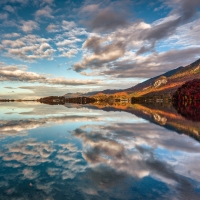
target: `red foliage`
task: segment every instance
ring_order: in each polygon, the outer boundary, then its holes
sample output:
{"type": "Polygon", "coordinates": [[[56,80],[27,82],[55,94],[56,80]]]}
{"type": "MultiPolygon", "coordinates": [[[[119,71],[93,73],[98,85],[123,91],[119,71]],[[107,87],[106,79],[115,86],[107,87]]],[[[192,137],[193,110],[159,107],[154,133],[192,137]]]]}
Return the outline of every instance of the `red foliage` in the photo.
{"type": "Polygon", "coordinates": [[[195,79],[191,81],[189,81],[184,84],[179,88],[178,89],[174,94],[173,97],[175,100],[176,101],[183,101],[187,100],[188,102],[188,100],[193,101],[200,100],[200,79],[195,79]]]}
{"type": "Polygon", "coordinates": [[[195,121],[200,121],[200,79],[195,79],[191,81],[189,81],[184,84],[174,93],[173,98],[173,104],[176,109],[178,112],[179,113],[186,118],[195,121]]]}

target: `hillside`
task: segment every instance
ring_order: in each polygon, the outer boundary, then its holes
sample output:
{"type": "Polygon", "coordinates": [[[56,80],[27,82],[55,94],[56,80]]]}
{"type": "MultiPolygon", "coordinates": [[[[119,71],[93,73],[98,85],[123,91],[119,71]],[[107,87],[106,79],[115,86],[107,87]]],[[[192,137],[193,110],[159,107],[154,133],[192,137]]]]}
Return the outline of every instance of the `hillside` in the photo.
{"type": "MultiPolygon", "coordinates": [[[[127,98],[132,97],[138,97],[145,96],[149,97],[152,96],[161,95],[172,96],[173,93],[182,85],[187,81],[200,78],[200,59],[198,59],[198,60],[191,64],[187,66],[183,67],[179,67],[176,69],[167,72],[158,76],[149,79],[130,88],[128,88],[124,90],[117,91],[116,93],[110,93],[113,97],[114,96],[120,97],[123,91],[127,93],[127,98]]],[[[102,93],[106,94],[110,94],[109,93],[109,92],[105,93],[102,91],[100,96],[102,96],[102,93]]],[[[99,96],[96,92],[95,97],[99,96]]]]}
{"type": "Polygon", "coordinates": [[[134,86],[130,88],[125,89],[125,91],[129,92],[133,93],[131,92],[135,92],[141,90],[142,90],[147,87],[153,85],[154,83],[159,77],[164,76],[168,78],[169,77],[173,75],[185,67],[179,67],[175,69],[167,72],[158,76],[151,78],[145,81],[134,86]]]}
{"type": "Polygon", "coordinates": [[[119,99],[123,99],[133,97],[147,96],[164,95],[171,95],[182,85],[187,81],[200,78],[200,59],[198,59],[198,60],[191,64],[187,66],[183,67],[182,66],[155,77],[149,79],[132,87],[122,90],[111,90],[109,89],[101,91],[94,91],[86,93],[69,93],[64,95],[65,98],[69,98],[84,97],[82,96],[89,97],[93,97],[96,99],[105,99],[111,96],[112,98],[119,99]]]}
{"type": "Polygon", "coordinates": [[[94,91],[86,93],[68,93],[64,95],[62,95],[66,98],[70,98],[83,97],[83,96],[85,97],[94,96],[98,94],[98,93],[109,94],[107,95],[118,93],[116,92],[120,92],[124,90],[114,90],[116,89],[112,90],[108,89],[107,90],[99,91],[94,91]]]}

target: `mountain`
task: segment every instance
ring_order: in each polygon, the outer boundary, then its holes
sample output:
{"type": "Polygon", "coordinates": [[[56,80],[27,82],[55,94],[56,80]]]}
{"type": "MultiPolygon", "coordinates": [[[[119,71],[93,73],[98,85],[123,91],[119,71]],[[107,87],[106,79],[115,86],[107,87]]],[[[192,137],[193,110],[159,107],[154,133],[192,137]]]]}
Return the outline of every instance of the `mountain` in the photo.
{"type": "Polygon", "coordinates": [[[66,97],[64,98],[68,98],[83,97],[83,96],[86,97],[93,96],[99,94],[99,93],[108,94],[115,94],[115,93],[123,91],[124,90],[114,90],[106,89],[108,90],[98,91],[94,91],[86,93],[68,93],[62,96],[66,97]]]}
{"type": "Polygon", "coordinates": [[[101,91],[94,91],[86,93],[70,93],[63,95],[67,98],[81,97],[82,96],[100,98],[104,96],[104,97],[115,96],[115,98],[118,98],[122,96],[124,97],[122,98],[129,97],[151,96],[158,95],[172,95],[177,89],[179,87],[185,83],[187,81],[200,78],[200,59],[198,59],[198,60],[187,66],[183,67],[182,66],[155,77],[149,79],[132,87],[122,90],[111,90],[109,89],[101,91]]]}
{"type": "Polygon", "coordinates": [[[79,97],[85,94],[81,93],[77,93],[79,92],[75,93],[68,93],[64,95],[62,95],[66,98],[74,98],[79,97]]]}
{"type": "Polygon", "coordinates": [[[159,77],[164,76],[168,78],[169,77],[175,74],[179,71],[185,67],[180,66],[182,67],[179,67],[175,69],[172,70],[160,75],[149,79],[130,88],[126,89],[125,90],[125,91],[130,92],[134,92],[139,90],[143,90],[145,88],[154,84],[154,83],[159,77]]]}
{"type": "Polygon", "coordinates": [[[134,97],[146,96],[165,95],[172,95],[177,89],[179,87],[189,80],[198,79],[200,78],[200,59],[189,65],[184,67],[180,67],[176,69],[172,70],[160,75],[138,84],[137,85],[130,88],[123,90],[126,91],[130,95],[134,97]]]}

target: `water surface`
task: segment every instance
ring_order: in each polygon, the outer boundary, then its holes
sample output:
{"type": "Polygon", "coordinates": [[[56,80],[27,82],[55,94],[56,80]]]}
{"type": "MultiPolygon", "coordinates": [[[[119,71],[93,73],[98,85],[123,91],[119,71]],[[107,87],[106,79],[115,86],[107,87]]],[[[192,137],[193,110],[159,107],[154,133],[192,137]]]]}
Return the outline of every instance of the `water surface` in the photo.
{"type": "Polygon", "coordinates": [[[34,102],[18,103],[0,103],[0,199],[27,199],[63,200],[68,199],[114,199],[162,199],[179,200],[190,199],[195,200],[200,199],[200,145],[199,141],[200,129],[200,122],[194,122],[178,115],[174,109],[155,106],[133,105],[125,109],[108,107],[102,109],[97,106],[68,104],[64,105],[45,105],[34,102]]]}

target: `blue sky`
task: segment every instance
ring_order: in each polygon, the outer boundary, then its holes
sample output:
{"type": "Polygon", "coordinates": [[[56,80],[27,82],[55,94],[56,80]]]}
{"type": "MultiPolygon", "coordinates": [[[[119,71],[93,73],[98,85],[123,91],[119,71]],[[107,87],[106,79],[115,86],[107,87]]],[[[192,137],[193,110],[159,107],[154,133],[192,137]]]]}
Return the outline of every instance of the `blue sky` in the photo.
{"type": "Polygon", "coordinates": [[[199,10],[200,4],[200,0],[158,0],[154,1],[140,0],[69,0],[0,0],[0,98],[15,98],[30,99],[53,95],[63,95],[67,93],[95,91],[106,89],[121,89],[130,87],[149,78],[160,74],[172,69],[189,64],[199,58],[200,50],[200,14],[199,10]]]}

